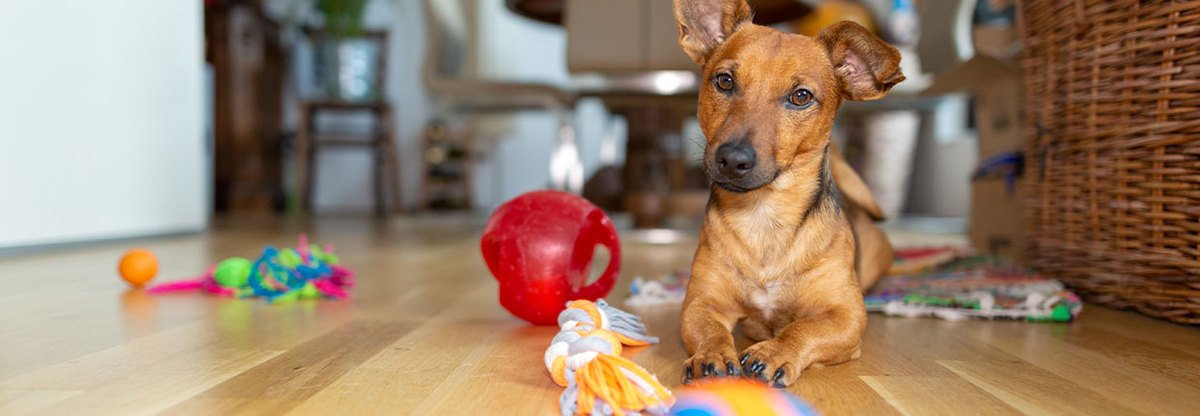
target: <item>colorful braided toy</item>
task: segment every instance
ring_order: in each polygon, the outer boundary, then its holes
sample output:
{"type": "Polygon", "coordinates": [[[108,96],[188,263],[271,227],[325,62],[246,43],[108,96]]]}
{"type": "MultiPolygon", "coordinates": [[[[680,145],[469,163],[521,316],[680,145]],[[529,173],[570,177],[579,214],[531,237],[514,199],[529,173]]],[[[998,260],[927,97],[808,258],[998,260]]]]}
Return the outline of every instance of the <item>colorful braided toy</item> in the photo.
{"type": "Polygon", "coordinates": [[[659,338],[645,335],[646,328],[639,317],[612,307],[601,299],[596,302],[578,300],[567,302],[567,309],[559,314],[558,320],[561,330],[553,339],[543,358],[554,382],[566,389],[560,397],[560,409],[563,415],[615,415],[634,414],[665,415],[674,401],[671,392],[661,385],[657,379],[635,363],[620,356],[622,346],[643,346],[657,343],[659,338]]]}
{"type": "Polygon", "coordinates": [[[353,273],[348,269],[339,265],[339,261],[330,245],[323,249],[315,245],[309,245],[305,236],[301,234],[297,248],[277,249],[268,245],[255,262],[239,257],[229,258],[208,269],[205,274],[195,278],[158,285],[147,290],[153,294],[200,291],[222,296],[243,298],[262,297],[272,303],[323,297],[341,299],[349,297],[345,289],[353,285],[353,273]]]}

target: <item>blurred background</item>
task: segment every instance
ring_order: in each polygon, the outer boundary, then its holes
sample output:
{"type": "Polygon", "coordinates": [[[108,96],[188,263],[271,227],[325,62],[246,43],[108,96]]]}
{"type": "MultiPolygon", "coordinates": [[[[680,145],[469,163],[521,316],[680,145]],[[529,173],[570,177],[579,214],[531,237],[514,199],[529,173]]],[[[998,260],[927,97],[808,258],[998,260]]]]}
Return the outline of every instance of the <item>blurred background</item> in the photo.
{"type": "MultiPolygon", "coordinates": [[[[220,216],[439,216],[449,212],[486,213],[499,204],[530,189],[555,188],[578,192],[612,213],[625,230],[692,230],[705,206],[708,184],[698,165],[704,140],[694,120],[698,82],[695,65],[680,51],[670,0],[128,0],[117,4],[79,0],[32,2],[0,0],[0,201],[0,250],[203,230],[220,216]]],[[[893,226],[966,233],[971,218],[974,245],[1018,256],[1022,242],[1016,176],[1019,172],[1021,80],[1013,59],[1017,51],[1012,2],[1000,0],[751,0],[757,23],[810,35],[839,20],[856,20],[902,50],[905,80],[884,100],[844,106],[834,137],[877,195],[893,226]]]]}

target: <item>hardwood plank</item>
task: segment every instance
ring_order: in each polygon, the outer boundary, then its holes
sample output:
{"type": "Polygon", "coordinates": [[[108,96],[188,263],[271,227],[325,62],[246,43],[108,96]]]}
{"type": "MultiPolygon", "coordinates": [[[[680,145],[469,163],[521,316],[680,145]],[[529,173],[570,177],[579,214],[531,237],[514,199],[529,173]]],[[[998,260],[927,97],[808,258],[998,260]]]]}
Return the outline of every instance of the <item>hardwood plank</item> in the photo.
{"type": "Polygon", "coordinates": [[[259,351],[218,351],[223,357],[209,368],[173,371],[154,370],[128,373],[108,383],[40,409],[32,414],[47,415],[84,414],[145,415],[157,413],[226,380],[234,377],[276,355],[259,351]]]}
{"type": "Polygon", "coordinates": [[[0,388],[0,414],[30,414],[49,406],[83,393],[82,391],[72,390],[42,389],[10,389],[0,388]]]}
{"type": "Polygon", "coordinates": [[[563,390],[550,380],[542,360],[545,349],[556,331],[551,328],[524,326],[496,339],[491,348],[479,348],[463,359],[458,369],[452,373],[430,393],[414,410],[413,414],[491,414],[503,408],[503,413],[518,415],[552,415],[558,412],[558,397],[563,390]]]}
{"type": "Polygon", "coordinates": [[[1100,329],[1085,331],[1075,327],[1062,338],[1066,342],[1098,353],[1134,368],[1145,370],[1168,377],[1178,382],[1200,389],[1200,357],[1169,347],[1157,344],[1145,337],[1135,339],[1100,329]]]}
{"type": "Polygon", "coordinates": [[[36,414],[65,414],[95,412],[118,414],[149,414],[189,397],[208,387],[230,378],[282,352],[277,350],[220,348],[219,342],[207,336],[212,330],[206,324],[198,323],[173,329],[62,363],[0,381],[2,388],[35,389],[68,389],[80,392],[39,406],[36,414]]]}
{"type": "MultiPolygon", "coordinates": [[[[998,323],[991,326],[975,326],[964,328],[963,333],[1009,354],[1017,356],[1062,378],[1105,397],[1117,398],[1123,406],[1147,413],[1160,414],[1200,414],[1200,402],[1192,400],[1178,400],[1183,397],[1200,397],[1200,390],[1182,383],[1171,376],[1154,371],[1140,369],[1111,358],[1101,353],[1063,341],[1062,335],[1049,331],[1035,331],[1025,330],[1026,323],[998,323]]],[[[1043,324],[1064,333],[1070,331],[1067,324],[1043,324]]]]}
{"type": "Polygon", "coordinates": [[[90,390],[96,389],[113,383],[132,374],[146,374],[161,375],[175,373],[191,373],[202,374],[227,362],[246,362],[282,353],[274,350],[230,349],[214,348],[215,340],[204,335],[210,330],[205,324],[197,323],[166,331],[62,363],[0,381],[0,388],[90,390]],[[205,356],[206,352],[218,353],[205,356]]]}
{"type": "Polygon", "coordinates": [[[1138,314],[1092,305],[1088,305],[1082,318],[1073,323],[1073,328],[1081,332],[1101,331],[1118,334],[1128,339],[1135,339],[1162,348],[1168,348],[1200,359],[1200,331],[1179,325],[1154,319],[1138,314]]]}
{"type": "Polygon", "coordinates": [[[1033,368],[1024,361],[991,360],[989,361],[939,361],[939,364],[988,393],[1025,414],[1068,415],[1078,415],[1135,414],[1139,413],[1097,393],[1084,389],[1078,385],[1039,368],[1033,368]]]}
{"type": "Polygon", "coordinates": [[[865,370],[859,362],[851,362],[841,365],[806,371],[798,382],[787,389],[808,402],[822,414],[831,416],[842,415],[888,415],[901,414],[900,409],[890,402],[860,376],[865,370]]]}
{"type": "Polygon", "coordinates": [[[412,329],[416,324],[404,321],[353,321],[331,332],[298,346],[263,363],[247,370],[226,381],[201,392],[163,412],[169,414],[218,414],[241,413],[276,414],[289,410],[318,392],[386,346],[412,329]]]}
{"type": "Polygon", "coordinates": [[[1021,414],[1018,410],[1013,408],[996,398],[979,389],[965,380],[955,377],[863,376],[863,380],[903,414],[912,416],[927,415],[965,414],[986,415],[1006,415],[1021,414]]]}
{"type": "Polygon", "coordinates": [[[461,370],[468,357],[485,356],[495,346],[496,338],[503,335],[502,328],[525,325],[512,318],[504,318],[501,313],[507,314],[490,300],[496,296],[493,288],[479,287],[461,297],[449,307],[365,361],[295,409],[294,414],[326,414],[333,411],[353,414],[388,413],[396,409],[413,409],[448,378],[461,370]],[[377,398],[369,401],[354,400],[365,395],[377,398]],[[406,394],[394,394],[400,390],[406,394]]]}

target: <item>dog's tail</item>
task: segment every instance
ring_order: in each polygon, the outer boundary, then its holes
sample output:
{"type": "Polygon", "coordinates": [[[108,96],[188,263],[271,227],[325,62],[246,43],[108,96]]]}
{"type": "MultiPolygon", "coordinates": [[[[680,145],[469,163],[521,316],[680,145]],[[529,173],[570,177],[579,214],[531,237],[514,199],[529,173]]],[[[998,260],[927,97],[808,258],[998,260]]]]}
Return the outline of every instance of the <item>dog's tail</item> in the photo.
{"type": "Polygon", "coordinates": [[[855,264],[861,290],[867,291],[884,275],[893,263],[893,249],[884,232],[873,222],[885,219],[882,211],[872,193],[863,180],[853,169],[834,146],[830,148],[830,169],[835,182],[843,198],[845,211],[855,238],[856,254],[855,264]]]}
{"type": "Polygon", "coordinates": [[[830,152],[831,159],[830,168],[833,177],[840,192],[847,201],[870,216],[870,218],[877,221],[885,219],[881,209],[866,183],[853,169],[840,153],[836,147],[831,147],[830,152]]]}

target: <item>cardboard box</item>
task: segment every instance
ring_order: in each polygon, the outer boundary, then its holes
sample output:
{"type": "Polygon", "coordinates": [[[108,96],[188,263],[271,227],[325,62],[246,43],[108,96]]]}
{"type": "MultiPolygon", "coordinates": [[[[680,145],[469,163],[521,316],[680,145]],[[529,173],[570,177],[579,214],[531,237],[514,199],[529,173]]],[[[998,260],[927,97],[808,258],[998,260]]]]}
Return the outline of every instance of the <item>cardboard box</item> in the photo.
{"type": "Polygon", "coordinates": [[[972,28],[972,43],[976,56],[988,56],[1013,61],[1020,47],[1020,41],[1015,27],[1010,25],[977,25],[972,28]]]}
{"type": "Polygon", "coordinates": [[[567,35],[567,65],[570,72],[606,72],[668,70],[695,71],[697,67],[678,45],[678,31],[672,2],[661,0],[567,0],[564,15],[564,25],[567,35]]]}
{"type": "MultiPolygon", "coordinates": [[[[979,161],[1004,153],[1024,151],[1023,91],[1020,70],[1011,63],[988,56],[977,56],[937,76],[932,85],[922,93],[930,95],[963,92],[971,93],[975,99],[974,117],[979,140],[979,161]]],[[[972,189],[969,238],[973,247],[1019,263],[1025,262],[1026,239],[1024,233],[1022,194],[1019,180],[1011,190],[1003,177],[972,180],[972,189]]]]}
{"type": "Polygon", "coordinates": [[[975,117],[976,127],[979,134],[979,153],[981,158],[986,158],[1000,153],[1023,150],[1023,86],[1020,69],[1012,63],[988,56],[977,56],[935,76],[933,83],[921,95],[938,95],[962,92],[971,94],[975,99],[975,117]]]}
{"type": "Polygon", "coordinates": [[[1003,178],[983,178],[972,181],[972,190],[969,240],[971,245],[975,248],[1021,264],[1026,260],[1026,252],[1027,243],[1023,218],[1023,203],[1025,195],[1019,180],[1011,190],[1003,178]]]}
{"type": "MultiPolygon", "coordinates": [[[[1017,34],[1013,26],[978,26],[973,29],[975,56],[935,75],[933,83],[921,95],[940,95],[954,93],[966,93],[973,96],[975,125],[979,138],[979,161],[1010,152],[1024,152],[1024,94],[1021,70],[1012,58],[1019,47],[1017,34]]],[[[1018,180],[1010,186],[1002,175],[976,179],[971,182],[970,241],[974,248],[1020,263],[1025,262],[1027,245],[1023,211],[1024,193],[1018,180]]]]}

